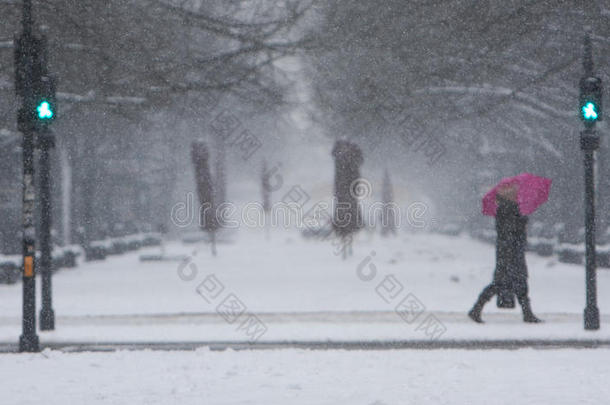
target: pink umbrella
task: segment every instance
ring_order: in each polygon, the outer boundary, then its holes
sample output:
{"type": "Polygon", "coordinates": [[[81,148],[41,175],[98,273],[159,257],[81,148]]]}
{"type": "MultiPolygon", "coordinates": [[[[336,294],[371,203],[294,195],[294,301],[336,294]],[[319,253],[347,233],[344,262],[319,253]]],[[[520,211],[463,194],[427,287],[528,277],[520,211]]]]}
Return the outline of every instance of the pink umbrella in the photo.
{"type": "Polygon", "coordinates": [[[499,194],[518,203],[520,213],[523,215],[529,215],[534,212],[537,208],[548,200],[552,180],[534,175],[529,173],[523,173],[516,176],[502,179],[499,183],[484,196],[482,202],[482,211],[484,215],[495,216],[497,209],[496,196],[499,194]]]}

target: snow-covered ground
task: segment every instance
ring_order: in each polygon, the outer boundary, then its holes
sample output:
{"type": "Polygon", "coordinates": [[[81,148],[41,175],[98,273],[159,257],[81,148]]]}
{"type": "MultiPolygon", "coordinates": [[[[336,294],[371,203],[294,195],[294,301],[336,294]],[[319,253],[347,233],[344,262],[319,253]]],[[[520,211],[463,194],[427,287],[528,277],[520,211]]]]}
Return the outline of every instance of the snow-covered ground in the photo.
{"type": "MultiPolygon", "coordinates": [[[[536,313],[547,321],[541,325],[522,324],[519,310],[498,310],[492,301],[485,310],[486,325],[473,324],[465,315],[483,286],[492,278],[494,247],[463,237],[402,233],[399,237],[387,239],[361,234],[355,243],[353,256],[342,260],[333,241],[304,241],[297,232],[275,230],[267,242],[262,231],[244,230],[235,234],[233,242],[218,245],[219,256],[211,257],[208,245],[171,242],[164,255],[185,260],[140,262],[139,255],[160,253],[157,248],[63,270],[54,276],[54,307],[57,316],[56,331],[38,333],[43,343],[107,342],[304,341],[522,339],[608,339],[610,273],[599,270],[599,292],[602,327],[598,332],[583,331],[584,271],[580,266],[559,264],[555,259],[528,255],[532,301],[536,313]]],[[[609,395],[610,349],[434,350],[217,350],[221,345],[191,351],[167,351],[65,352],[46,349],[42,353],[0,354],[1,403],[170,404],[363,405],[442,404],[604,404],[609,395]]],[[[0,343],[15,343],[21,330],[21,287],[0,285],[0,343]]]]}
{"type": "MultiPolygon", "coordinates": [[[[186,261],[141,262],[138,255],[159,252],[155,249],[110,258],[103,262],[84,263],[74,270],[63,270],[54,276],[54,308],[57,316],[56,331],[40,333],[41,342],[183,341],[302,340],[464,339],[521,338],[593,339],[610,338],[610,332],[606,326],[610,312],[610,271],[599,270],[598,284],[602,329],[596,332],[584,331],[582,321],[584,305],[584,271],[582,266],[561,264],[554,258],[542,258],[529,253],[530,287],[534,311],[547,322],[540,325],[522,324],[519,310],[498,310],[492,300],[484,311],[485,325],[474,324],[465,315],[480,291],[491,279],[494,261],[494,247],[468,238],[425,234],[401,233],[398,237],[386,239],[362,233],[355,242],[353,256],[343,261],[338,255],[335,242],[305,240],[293,230],[274,230],[268,242],[262,230],[242,229],[233,236],[234,242],[219,245],[217,258],[210,255],[208,246],[202,243],[187,245],[177,242],[170,243],[165,251],[168,256],[185,255],[186,261]]],[[[21,330],[21,286],[4,286],[0,287],[0,342],[15,342],[21,330]]]]}
{"type": "Polygon", "coordinates": [[[456,351],[452,350],[424,351],[310,351],[297,350],[233,351],[218,352],[202,349],[192,352],[161,352],[149,351],[98,353],[65,353],[47,350],[38,354],[0,355],[0,380],[2,384],[2,404],[110,404],[311,405],[333,405],[478,404],[511,405],[570,404],[605,404],[610,394],[610,387],[607,383],[610,372],[610,350],[578,350],[456,351]]]}

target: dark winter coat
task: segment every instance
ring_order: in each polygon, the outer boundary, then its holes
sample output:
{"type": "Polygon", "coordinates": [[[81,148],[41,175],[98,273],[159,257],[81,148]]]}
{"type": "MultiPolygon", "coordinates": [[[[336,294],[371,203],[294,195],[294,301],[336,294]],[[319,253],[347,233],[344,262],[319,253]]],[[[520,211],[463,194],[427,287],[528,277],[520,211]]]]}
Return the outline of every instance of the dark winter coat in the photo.
{"type": "Polygon", "coordinates": [[[519,211],[518,206],[515,202],[503,199],[499,199],[496,217],[496,229],[497,233],[496,248],[496,267],[494,275],[494,283],[511,291],[514,292],[520,287],[527,283],[528,273],[525,257],[526,243],[527,245],[526,227],[528,219],[527,216],[522,216],[519,211]]]}

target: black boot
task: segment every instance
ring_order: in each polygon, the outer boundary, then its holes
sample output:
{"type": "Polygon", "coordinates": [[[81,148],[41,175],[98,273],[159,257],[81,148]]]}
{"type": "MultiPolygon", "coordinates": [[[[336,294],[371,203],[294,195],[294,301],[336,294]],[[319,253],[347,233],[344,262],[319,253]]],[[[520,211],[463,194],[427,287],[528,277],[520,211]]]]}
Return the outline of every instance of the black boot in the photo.
{"type": "Polygon", "coordinates": [[[475,306],[468,312],[468,316],[475,322],[480,323],[484,323],[482,319],[481,318],[482,307],[478,307],[475,303],[475,306]]]}
{"type": "Polygon", "coordinates": [[[520,301],[522,308],[523,314],[523,318],[524,322],[529,323],[539,323],[543,322],[543,321],[535,316],[532,311],[530,301],[528,297],[521,299],[520,301]]]}
{"type": "Polygon", "coordinates": [[[488,286],[483,290],[479,296],[477,301],[471,310],[469,311],[468,316],[474,321],[478,323],[484,323],[482,319],[481,320],[481,315],[484,305],[492,298],[496,291],[496,286],[492,282],[492,284],[488,286]]]}

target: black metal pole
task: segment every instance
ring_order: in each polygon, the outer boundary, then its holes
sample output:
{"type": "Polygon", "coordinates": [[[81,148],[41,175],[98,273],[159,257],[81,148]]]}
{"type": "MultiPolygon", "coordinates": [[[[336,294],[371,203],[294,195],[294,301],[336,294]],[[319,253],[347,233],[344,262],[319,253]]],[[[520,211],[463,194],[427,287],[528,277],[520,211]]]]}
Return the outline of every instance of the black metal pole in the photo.
{"type": "Polygon", "coordinates": [[[585,211],[586,277],[586,307],[584,311],[584,325],[586,330],[596,330],[600,328],[599,310],[597,306],[596,264],[596,248],[595,235],[596,231],[595,220],[595,193],[594,176],[595,152],[599,146],[599,138],[594,129],[587,129],[581,133],[581,148],[584,152],[585,186],[585,211]]]}
{"type": "MultiPolygon", "coordinates": [[[[599,147],[600,140],[595,128],[595,121],[590,122],[585,122],[586,129],[581,132],[581,148],[584,153],[585,207],[585,235],[586,257],[586,306],[584,312],[584,324],[585,330],[598,330],[600,326],[599,311],[597,304],[596,270],[597,270],[596,245],[595,204],[595,181],[594,177],[595,167],[595,152],[599,147]]],[[[590,29],[587,27],[584,42],[584,48],[583,65],[585,78],[593,77],[594,69],[590,29]]]]}
{"type": "Polygon", "coordinates": [[[20,130],[23,134],[22,152],[23,156],[23,199],[22,204],[23,236],[23,311],[22,334],[19,340],[19,351],[24,352],[34,352],[39,351],[39,340],[36,333],[35,260],[35,244],[34,205],[35,199],[33,153],[34,149],[34,136],[35,132],[30,113],[34,102],[32,85],[33,71],[33,46],[31,0],[23,0],[23,20],[22,51],[25,55],[23,105],[19,113],[18,119],[20,130]]]}
{"type": "Polygon", "coordinates": [[[31,0],[23,0],[22,19],[22,27],[24,36],[32,36],[32,27],[33,23],[32,18],[32,4],[31,0]]]}
{"type": "Polygon", "coordinates": [[[20,336],[19,347],[22,352],[26,351],[29,352],[39,351],[39,341],[36,331],[36,327],[35,266],[35,239],[34,216],[34,198],[35,194],[33,176],[34,172],[33,167],[34,133],[29,129],[24,135],[22,147],[23,149],[23,269],[23,314],[22,335],[20,336]]]}
{"type": "Polygon", "coordinates": [[[40,314],[40,330],[54,330],[54,312],[52,308],[52,258],[51,227],[51,204],[50,181],[50,166],[49,158],[50,150],[54,145],[52,133],[47,129],[40,132],[38,141],[40,149],[39,163],[40,179],[40,200],[41,208],[40,231],[40,248],[41,252],[40,263],[40,269],[42,281],[42,306],[40,314]]]}

